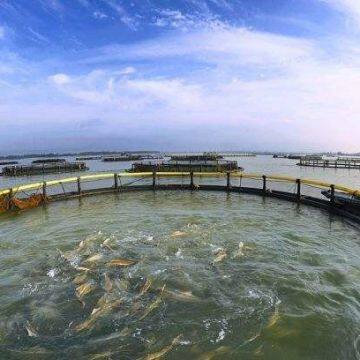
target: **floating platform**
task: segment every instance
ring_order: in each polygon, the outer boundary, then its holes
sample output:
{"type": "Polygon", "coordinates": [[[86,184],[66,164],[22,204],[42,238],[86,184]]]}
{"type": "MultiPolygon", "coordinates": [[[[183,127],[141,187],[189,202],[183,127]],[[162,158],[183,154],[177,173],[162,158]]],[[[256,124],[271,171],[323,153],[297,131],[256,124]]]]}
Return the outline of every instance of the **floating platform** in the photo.
{"type": "Polygon", "coordinates": [[[32,161],[32,164],[48,164],[61,163],[65,163],[66,161],[65,159],[55,158],[51,158],[47,159],[40,159],[32,161]]]}
{"type": "Polygon", "coordinates": [[[100,156],[83,156],[81,157],[76,157],[76,160],[79,161],[97,160],[99,160],[103,158],[100,156]]]}
{"type": "Polygon", "coordinates": [[[136,162],[132,164],[132,168],[127,172],[226,172],[243,171],[243,168],[239,167],[237,161],[223,160],[220,156],[220,158],[213,156],[204,155],[200,156],[195,156],[174,156],[168,161],[146,161],[136,162]]]}
{"type": "Polygon", "coordinates": [[[317,159],[301,158],[299,163],[297,163],[298,166],[315,167],[329,168],[340,169],[359,169],[360,171],[360,159],[344,159],[344,158],[332,160],[326,159],[317,159]]]}
{"type": "Polygon", "coordinates": [[[18,164],[18,161],[0,161],[0,166],[7,165],[13,165],[18,164]]]}
{"type": "Polygon", "coordinates": [[[230,153],[220,153],[221,156],[229,158],[230,157],[234,158],[241,157],[255,157],[258,156],[254,153],[249,153],[243,152],[235,153],[237,152],[232,153],[228,152],[230,153]]]}
{"type": "Polygon", "coordinates": [[[17,165],[4,167],[2,170],[2,176],[21,176],[38,175],[54,173],[62,173],[82,171],[88,170],[86,163],[82,162],[78,162],[72,163],[64,161],[66,162],[39,163],[33,163],[30,165],[17,165]]]}
{"type": "Polygon", "coordinates": [[[174,155],[167,161],[148,161],[136,162],[132,164],[132,168],[127,172],[227,172],[242,171],[244,168],[239,167],[237,161],[224,160],[222,156],[216,153],[206,152],[202,154],[182,155],[174,155]]]}
{"type": "Polygon", "coordinates": [[[122,154],[118,154],[120,155],[114,155],[102,157],[102,161],[105,162],[115,162],[128,161],[141,160],[141,155],[122,154]]]}
{"type": "Polygon", "coordinates": [[[299,160],[303,159],[310,160],[322,160],[322,156],[320,155],[310,155],[292,154],[275,154],[274,153],[273,158],[281,158],[295,160],[299,160]]]}

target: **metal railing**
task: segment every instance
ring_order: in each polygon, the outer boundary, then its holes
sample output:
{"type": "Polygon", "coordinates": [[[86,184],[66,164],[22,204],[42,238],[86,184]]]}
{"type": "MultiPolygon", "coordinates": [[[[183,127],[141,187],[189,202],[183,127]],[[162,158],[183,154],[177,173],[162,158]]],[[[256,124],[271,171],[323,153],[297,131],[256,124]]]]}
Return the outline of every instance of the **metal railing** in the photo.
{"type": "Polygon", "coordinates": [[[360,218],[359,210],[350,206],[341,206],[337,204],[335,195],[339,192],[353,197],[360,196],[360,190],[316,180],[294,178],[286,176],[275,175],[252,174],[240,172],[213,173],[189,172],[159,172],[131,173],[121,172],[119,173],[103,173],[79,176],[15,186],[7,189],[0,190],[0,198],[3,202],[3,210],[12,209],[12,199],[26,199],[36,194],[43,197],[43,202],[59,200],[66,198],[109,192],[119,192],[128,190],[171,189],[188,189],[221,190],[243,193],[250,193],[273,197],[281,198],[295,202],[302,203],[333,210],[341,215],[360,218]],[[321,190],[329,190],[329,198],[325,198],[321,193],[321,190]],[[290,192],[286,186],[291,186],[290,192]],[[172,183],[169,179],[176,179],[172,183]],[[306,191],[310,187],[312,191],[306,191]],[[245,184],[246,180],[250,183],[245,184]],[[36,192],[31,194],[28,192],[36,192]]]}

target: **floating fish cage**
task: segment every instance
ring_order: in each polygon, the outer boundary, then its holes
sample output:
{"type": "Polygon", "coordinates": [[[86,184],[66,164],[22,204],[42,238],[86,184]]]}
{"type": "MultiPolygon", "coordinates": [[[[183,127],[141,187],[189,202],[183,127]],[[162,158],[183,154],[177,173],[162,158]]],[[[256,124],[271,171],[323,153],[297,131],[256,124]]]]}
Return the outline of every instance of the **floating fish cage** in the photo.
{"type": "Polygon", "coordinates": [[[18,164],[18,161],[0,161],[0,166],[9,165],[13,165],[18,164]]]}
{"type": "Polygon", "coordinates": [[[210,152],[206,152],[202,154],[187,154],[181,155],[183,154],[177,155],[170,155],[171,159],[171,161],[190,161],[188,162],[195,161],[216,161],[224,158],[223,157],[223,156],[217,153],[210,152]]]}
{"type": "Polygon", "coordinates": [[[84,156],[80,157],[76,157],[76,160],[79,161],[97,160],[99,160],[103,157],[99,156],[84,156]]]}
{"type": "Polygon", "coordinates": [[[304,157],[306,158],[301,158],[299,163],[297,163],[298,166],[311,167],[333,168],[336,169],[360,169],[360,159],[348,159],[344,158],[334,159],[320,159],[308,158],[304,157]]]}
{"type": "Polygon", "coordinates": [[[54,173],[63,173],[70,172],[85,171],[89,169],[84,162],[64,162],[60,162],[34,163],[34,162],[30,165],[17,165],[4,167],[2,170],[2,176],[19,176],[38,175],[54,173]]]}
{"type": "Polygon", "coordinates": [[[32,164],[48,164],[61,163],[65,163],[66,161],[66,159],[55,158],[52,158],[48,159],[39,159],[32,161],[32,164]]]}
{"type": "Polygon", "coordinates": [[[244,168],[239,167],[237,161],[219,160],[210,160],[206,161],[192,160],[173,160],[173,157],[172,160],[159,162],[144,161],[140,162],[136,162],[132,164],[132,168],[127,171],[132,172],[197,172],[225,172],[242,171],[244,168]]]}
{"type": "Polygon", "coordinates": [[[106,156],[102,158],[102,161],[105,162],[114,162],[129,161],[140,160],[142,156],[138,155],[132,155],[128,154],[126,155],[118,155],[106,156]]]}

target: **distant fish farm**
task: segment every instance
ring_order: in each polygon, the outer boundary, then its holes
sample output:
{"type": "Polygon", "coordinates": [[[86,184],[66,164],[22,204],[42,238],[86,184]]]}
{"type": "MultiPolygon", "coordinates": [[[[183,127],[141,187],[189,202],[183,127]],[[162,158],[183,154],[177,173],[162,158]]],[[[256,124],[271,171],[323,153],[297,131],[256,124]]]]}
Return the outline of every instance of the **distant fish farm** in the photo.
{"type": "Polygon", "coordinates": [[[112,162],[129,161],[140,160],[142,159],[141,155],[127,154],[118,154],[114,155],[106,156],[102,157],[102,161],[105,162],[112,162]]]}
{"type": "Polygon", "coordinates": [[[18,164],[18,161],[0,161],[0,166],[9,165],[13,165],[18,164]]]}
{"type": "Polygon", "coordinates": [[[130,172],[223,172],[242,171],[244,168],[239,167],[237,161],[224,160],[221,155],[213,153],[205,153],[201,155],[181,155],[173,156],[167,161],[142,161],[133,163],[130,172]]]}
{"type": "Polygon", "coordinates": [[[38,175],[54,173],[61,173],[83,171],[88,170],[86,163],[82,162],[68,162],[63,159],[43,159],[34,161],[29,165],[16,165],[3,167],[2,172],[2,176],[23,176],[38,175]]]}
{"type": "Polygon", "coordinates": [[[76,160],[79,161],[97,160],[99,160],[103,158],[100,156],[83,156],[81,157],[76,157],[76,160]]]}
{"type": "Polygon", "coordinates": [[[323,158],[318,159],[303,157],[305,158],[301,158],[299,163],[297,163],[298,166],[311,167],[331,168],[338,169],[360,169],[360,158],[349,158],[327,159],[321,159],[323,158]]]}

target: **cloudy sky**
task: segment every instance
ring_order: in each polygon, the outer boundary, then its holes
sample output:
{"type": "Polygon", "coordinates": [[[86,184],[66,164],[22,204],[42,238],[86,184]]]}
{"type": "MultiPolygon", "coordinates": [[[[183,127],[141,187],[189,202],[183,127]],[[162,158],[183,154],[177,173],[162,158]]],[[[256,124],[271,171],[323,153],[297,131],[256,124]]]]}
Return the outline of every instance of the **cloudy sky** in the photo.
{"type": "Polygon", "coordinates": [[[32,151],[61,151],[125,149],[194,150],[237,150],[310,151],[327,150],[360,151],[360,0],[0,0],[0,153],[32,151]]]}

